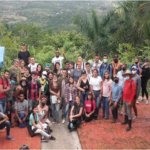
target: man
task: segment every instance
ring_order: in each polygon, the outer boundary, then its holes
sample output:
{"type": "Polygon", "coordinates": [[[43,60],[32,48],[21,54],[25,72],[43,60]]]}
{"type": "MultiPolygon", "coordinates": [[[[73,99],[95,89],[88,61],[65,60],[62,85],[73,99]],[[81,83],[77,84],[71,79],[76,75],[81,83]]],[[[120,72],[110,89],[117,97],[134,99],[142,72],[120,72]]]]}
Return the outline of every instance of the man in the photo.
{"type": "Polygon", "coordinates": [[[8,81],[9,75],[10,74],[8,70],[5,70],[4,73],[3,77],[0,77],[0,110],[4,115],[6,112],[6,96],[10,89],[10,86],[8,81]]]}
{"type": "MultiPolygon", "coordinates": [[[[66,75],[67,75],[67,70],[64,68],[63,67],[62,74],[62,78],[61,76],[58,80],[58,84],[59,84],[61,88],[61,93],[60,91],[61,97],[61,101],[62,109],[62,113],[64,113],[64,111],[66,104],[64,97],[65,87],[68,82],[69,84],[69,80],[66,75]]],[[[65,123],[65,119],[64,120],[63,118],[62,123],[65,123]]]]}
{"type": "Polygon", "coordinates": [[[92,70],[97,69],[99,72],[99,69],[102,63],[99,59],[99,56],[97,54],[95,57],[95,62],[94,60],[92,70]]]}
{"type": "Polygon", "coordinates": [[[132,80],[132,74],[130,70],[127,70],[123,75],[125,78],[126,76],[126,80],[125,82],[122,96],[123,100],[124,109],[125,113],[125,118],[124,122],[120,123],[123,125],[124,125],[128,123],[128,127],[126,128],[126,132],[127,131],[131,130],[132,126],[132,104],[134,100],[136,92],[136,85],[135,81],[132,80]]]}
{"type": "Polygon", "coordinates": [[[28,115],[28,101],[24,99],[24,93],[25,92],[21,91],[19,93],[19,101],[17,102],[15,102],[15,117],[14,118],[17,123],[18,123],[19,127],[23,128],[24,127],[26,126],[26,123],[28,115]]]}
{"type": "Polygon", "coordinates": [[[109,63],[108,65],[108,55],[103,55],[103,62],[100,66],[99,69],[99,75],[102,79],[103,77],[103,76],[106,70],[108,70],[110,75],[110,78],[112,78],[112,67],[109,63]]]}
{"type": "Polygon", "coordinates": [[[141,80],[140,76],[137,74],[137,68],[138,67],[134,66],[132,68],[132,73],[133,75],[132,80],[136,82],[136,92],[133,103],[133,109],[135,113],[135,116],[132,118],[135,119],[137,118],[137,111],[136,102],[139,103],[138,100],[139,94],[140,94],[141,80]]]}
{"type": "Polygon", "coordinates": [[[36,72],[32,72],[31,75],[32,79],[33,80],[28,83],[27,92],[27,98],[29,107],[29,111],[31,111],[33,106],[33,105],[37,105],[39,102],[39,98],[41,95],[41,85],[36,79],[37,72],[36,74],[36,72]]]}
{"type": "Polygon", "coordinates": [[[50,64],[48,63],[46,63],[45,68],[45,70],[47,73],[50,72],[50,64]]]}
{"type": "Polygon", "coordinates": [[[7,116],[3,113],[0,111],[0,130],[6,128],[6,132],[7,130],[6,134],[6,138],[10,140],[16,140],[14,138],[10,136],[10,123],[7,116]]]}
{"type": "Polygon", "coordinates": [[[17,76],[17,83],[18,85],[21,77],[21,72],[19,66],[19,60],[17,59],[15,59],[13,63],[13,64],[12,68],[11,66],[9,70],[10,74],[15,73],[17,76]]]}
{"type": "MultiPolygon", "coordinates": [[[[84,64],[83,59],[81,55],[79,55],[77,61],[78,62],[82,63],[81,64],[81,69],[84,70],[85,70],[85,62],[84,64]]],[[[77,66],[77,63],[75,63],[74,67],[76,70],[77,66]]]]}
{"type": "Polygon", "coordinates": [[[29,67],[31,72],[36,71],[38,63],[35,63],[35,58],[33,57],[31,57],[31,63],[27,66],[29,67]]]}
{"type": "Polygon", "coordinates": [[[91,67],[89,62],[87,62],[86,65],[86,73],[89,79],[90,79],[91,76],[92,78],[92,72],[91,67]]]}
{"type": "Polygon", "coordinates": [[[132,64],[129,69],[131,71],[132,71],[132,67],[135,66],[136,66],[137,70],[136,71],[138,72],[135,72],[139,75],[143,74],[142,73],[142,68],[139,63],[139,58],[135,58],[135,64],[132,64]]]}
{"type": "Polygon", "coordinates": [[[63,55],[63,57],[59,56],[59,50],[57,50],[55,51],[56,57],[55,56],[52,60],[52,71],[54,71],[54,67],[56,62],[59,62],[60,64],[60,69],[62,69],[62,63],[65,59],[66,61],[66,58],[64,52],[62,53],[63,55]]]}
{"type": "Polygon", "coordinates": [[[119,62],[119,58],[118,55],[114,55],[113,60],[112,64],[111,62],[112,70],[112,78],[119,72],[117,71],[121,71],[122,63],[119,62]]]}
{"type": "Polygon", "coordinates": [[[25,43],[22,43],[21,45],[21,49],[18,53],[18,59],[20,60],[24,60],[25,64],[26,67],[29,63],[29,59],[30,55],[29,51],[26,50],[26,46],[25,43]]]}

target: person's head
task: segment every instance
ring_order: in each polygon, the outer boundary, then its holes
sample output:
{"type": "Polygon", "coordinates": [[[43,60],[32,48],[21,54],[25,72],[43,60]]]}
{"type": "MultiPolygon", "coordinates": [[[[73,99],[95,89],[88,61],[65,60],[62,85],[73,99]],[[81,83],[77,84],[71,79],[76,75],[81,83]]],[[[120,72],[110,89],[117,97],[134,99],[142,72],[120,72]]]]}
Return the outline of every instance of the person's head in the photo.
{"type": "Polygon", "coordinates": [[[89,92],[88,95],[87,99],[89,100],[93,100],[93,97],[91,92],[89,92]]]}
{"type": "Polygon", "coordinates": [[[14,67],[17,68],[19,67],[19,60],[17,59],[15,59],[13,63],[14,67]]]}
{"type": "Polygon", "coordinates": [[[56,50],[55,53],[56,57],[59,57],[59,50],[56,50]]]}
{"type": "Polygon", "coordinates": [[[118,63],[119,58],[118,55],[114,55],[113,59],[114,63],[118,63]]]}
{"type": "Polygon", "coordinates": [[[82,56],[80,55],[79,54],[77,61],[82,62],[83,60],[82,56]]]}
{"type": "Polygon", "coordinates": [[[25,65],[24,71],[26,74],[30,74],[30,68],[26,66],[25,65]]]}
{"type": "Polygon", "coordinates": [[[54,73],[53,76],[53,81],[56,82],[58,78],[56,73],[54,73]]]}
{"type": "Polygon", "coordinates": [[[60,63],[58,62],[56,62],[55,67],[58,71],[60,68],[60,63]]]}
{"type": "Polygon", "coordinates": [[[23,90],[22,92],[21,90],[19,93],[19,98],[20,102],[23,102],[25,97],[24,94],[23,90]]]}
{"type": "Polygon", "coordinates": [[[99,56],[97,54],[95,57],[95,62],[98,63],[99,61],[99,56]]]}
{"type": "Polygon", "coordinates": [[[33,57],[31,57],[31,64],[33,64],[34,66],[35,62],[35,58],[33,57]]]}
{"type": "Polygon", "coordinates": [[[84,69],[82,72],[82,77],[81,75],[82,79],[85,79],[87,77],[86,72],[84,69]]]}
{"type": "Polygon", "coordinates": [[[81,61],[78,61],[77,64],[77,68],[80,69],[81,69],[81,65],[82,65],[81,61]]]}
{"type": "Polygon", "coordinates": [[[137,72],[137,68],[138,67],[134,66],[132,68],[132,74],[134,74],[134,76],[137,72]]]}
{"type": "Polygon", "coordinates": [[[35,81],[37,77],[37,74],[34,70],[32,73],[31,71],[31,76],[33,81],[35,81]]]}
{"type": "Polygon", "coordinates": [[[70,76],[69,79],[69,84],[74,84],[74,78],[70,76]]]}
{"type": "Polygon", "coordinates": [[[106,63],[108,62],[108,55],[104,54],[106,55],[103,55],[103,62],[106,63]]]}
{"type": "Polygon", "coordinates": [[[70,62],[69,65],[69,69],[74,69],[74,62],[70,62]]]}
{"type": "Polygon", "coordinates": [[[25,43],[21,43],[21,48],[22,50],[26,50],[26,47],[25,43]]]}
{"type": "Polygon", "coordinates": [[[45,106],[48,99],[49,98],[45,95],[41,95],[40,100],[40,104],[43,108],[45,106]]]}
{"type": "Polygon", "coordinates": [[[17,80],[17,74],[16,73],[12,73],[10,77],[10,79],[11,81],[15,83],[17,80]],[[13,80],[14,81],[12,81],[12,80],[13,80]]]}
{"type": "Polygon", "coordinates": [[[25,64],[24,60],[20,60],[20,66],[22,69],[25,65],[25,64]]]}
{"type": "Polygon", "coordinates": [[[132,74],[130,70],[126,70],[126,72],[121,75],[126,78],[128,80],[130,80],[132,78],[132,74]]]}
{"type": "Polygon", "coordinates": [[[139,62],[139,58],[137,56],[135,59],[135,64],[137,65],[139,62]]]}
{"type": "Polygon", "coordinates": [[[69,61],[65,61],[65,68],[68,69],[69,69],[69,61]]]}
{"type": "Polygon", "coordinates": [[[146,58],[145,60],[144,58],[144,62],[147,63],[150,61],[146,58]]]}
{"type": "Polygon", "coordinates": [[[34,106],[32,109],[33,114],[36,115],[34,114],[38,113],[38,109],[37,106],[34,106]]]}
{"type": "Polygon", "coordinates": [[[66,68],[63,68],[62,72],[62,76],[65,77],[67,76],[67,72],[66,68]]]}
{"type": "Polygon", "coordinates": [[[75,99],[76,104],[80,104],[80,100],[81,101],[79,96],[76,96],[75,99]]]}
{"type": "Polygon", "coordinates": [[[86,65],[86,70],[89,71],[90,71],[91,67],[89,62],[87,62],[86,65]]]}
{"type": "Polygon", "coordinates": [[[47,77],[47,73],[48,72],[44,71],[42,73],[42,79],[46,79],[47,77]]]}
{"type": "Polygon", "coordinates": [[[95,77],[95,79],[98,75],[98,71],[99,70],[95,69],[93,71],[93,77],[95,77]]]}
{"type": "Polygon", "coordinates": [[[48,75],[48,79],[51,80],[53,79],[53,72],[49,72],[48,75]]]}
{"type": "Polygon", "coordinates": [[[148,62],[146,62],[142,65],[145,67],[148,67],[149,66],[148,62]]]}
{"type": "Polygon", "coordinates": [[[123,64],[122,67],[122,71],[125,72],[127,68],[127,64],[123,64]]]}
{"type": "Polygon", "coordinates": [[[50,64],[48,63],[47,64],[46,62],[45,69],[48,73],[50,70],[50,64]]]}
{"type": "Polygon", "coordinates": [[[116,76],[114,77],[114,81],[117,85],[119,81],[119,78],[116,76]]]}
{"type": "Polygon", "coordinates": [[[40,64],[38,64],[36,70],[41,73],[42,73],[43,70],[43,66],[40,64]]]}
{"type": "Polygon", "coordinates": [[[4,73],[4,79],[6,80],[10,78],[10,72],[7,70],[5,70],[4,73]]]}
{"type": "Polygon", "coordinates": [[[103,77],[103,80],[107,79],[108,81],[110,79],[110,75],[108,70],[106,70],[103,77]]]}
{"type": "Polygon", "coordinates": [[[25,77],[22,77],[20,81],[20,85],[23,87],[26,87],[27,85],[27,81],[25,77]]]}

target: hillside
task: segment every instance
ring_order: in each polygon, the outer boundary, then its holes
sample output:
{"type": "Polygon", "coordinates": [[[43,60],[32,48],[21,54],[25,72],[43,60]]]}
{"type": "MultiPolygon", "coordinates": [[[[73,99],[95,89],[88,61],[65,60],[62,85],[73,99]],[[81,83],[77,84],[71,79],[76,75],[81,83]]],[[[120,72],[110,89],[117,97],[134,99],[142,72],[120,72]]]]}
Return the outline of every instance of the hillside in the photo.
{"type": "Polygon", "coordinates": [[[94,8],[100,17],[101,17],[106,14],[109,10],[111,10],[117,6],[117,2],[107,2],[109,1],[104,2],[100,1],[101,2],[95,1],[82,1],[84,2],[76,1],[67,1],[69,2],[61,1],[37,2],[21,1],[19,2],[1,1],[0,8],[0,19],[12,25],[19,23],[33,23],[41,27],[47,28],[48,27],[52,29],[67,29],[67,30],[75,28],[75,27],[71,22],[73,16],[78,13],[82,13],[87,14],[91,13],[91,9],[94,8]]]}

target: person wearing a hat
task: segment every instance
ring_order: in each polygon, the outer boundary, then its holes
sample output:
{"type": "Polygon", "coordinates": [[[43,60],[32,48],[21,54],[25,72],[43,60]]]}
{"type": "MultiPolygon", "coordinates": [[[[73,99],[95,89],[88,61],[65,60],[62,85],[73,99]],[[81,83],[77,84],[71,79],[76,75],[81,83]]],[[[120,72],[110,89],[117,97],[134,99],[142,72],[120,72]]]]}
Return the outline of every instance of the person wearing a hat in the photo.
{"type": "Polygon", "coordinates": [[[45,70],[47,73],[50,72],[50,65],[51,64],[47,63],[45,65],[45,70]]]}
{"type": "Polygon", "coordinates": [[[30,54],[30,53],[27,49],[26,51],[26,47],[25,43],[21,43],[21,49],[18,53],[18,59],[20,60],[24,60],[25,64],[25,66],[27,66],[29,62],[30,54]]]}
{"type": "Polygon", "coordinates": [[[125,117],[124,122],[120,123],[123,125],[128,124],[128,128],[127,126],[126,131],[127,131],[131,130],[132,126],[132,107],[133,103],[136,93],[136,85],[135,81],[132,80],[132,77],[133,75],[130,70],[126,70],[126,72],[122,75],[127,78],[126,79],[126,81],[125,82],[123,91],[122,96],[124,108],[125,113],[125,117]]]}
{"type": "Polygon", "coordinates": [[[91,121],[94,117],[94,113],[96,108],[96,104],[94,100],[93,99],[92,93],[90,92],[88,92],[87,100],[85,101],[84,106],[84,118],[85,122],[87,122],[91,121]]]}
{"type": "Polygon", "coordinates": [[[111,103],[112,114],[113,118],[112,123],[115,123],[118,118],[118,112],[119,100],[120,100],[122,96],[122,92],[123,88],[119,85],[119,79],[116,75],[114,78],[114,80],[112,84],[111,100],[110,104],[111,103]]]}
{"type": "Polygon", "coordinates": [[[134,119],[136,119],[138,114],[137,115],[137,111],[136,102],[139,103],[138,100],[139,95],[140,93],[141,83],[141,79],[139,75],[137,73],[137,68],[138,67],[134,66],[132,68],[132,75],[133,73],[132,80],[134,80],[136,83],[136,92],[135,97],[133,103],[133,108],[135,115],[133,118],[134,119]]]}

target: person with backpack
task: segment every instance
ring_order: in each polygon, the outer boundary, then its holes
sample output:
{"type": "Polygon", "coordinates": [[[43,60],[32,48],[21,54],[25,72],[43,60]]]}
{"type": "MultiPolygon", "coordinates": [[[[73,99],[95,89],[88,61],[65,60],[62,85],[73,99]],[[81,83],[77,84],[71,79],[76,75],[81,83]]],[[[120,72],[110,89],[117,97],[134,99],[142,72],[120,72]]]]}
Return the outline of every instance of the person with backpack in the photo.
{"type": "Polygon", "coordinates": [[[4,115],[6,112],[6,107],[7,101],[6,100],[6,96],[8,93],[10,89],[10,85],[8,80],[9,78],[10,73],[7,69],[6,71],[5,69],[3,77],[0,77],[0,110],[4,115]]]}
{"type": "Polygon", "coordinates": [[[122,75],[127,78],[126,79],[126,81],[125,82],[123,91],[122,96],[124,108],[125,114],[124,122],[120,123],[123,125],[128,124],[128,128],[127,126],[126,131],[127,131],[131,130],[132,126],[132,109],[133,103],[136,93],[136,85],[135,81],[132,80],[132,74],[130,70],[126,70],[126,72],[122,75]]]}
{"type": "Polygon", "coordinates": [[[75,130],[80,126],[82,119],[83,108],[83,104],[82,104],[79,96],[76,96],[75,101],[75,102],[72,107],[70,113],[69,119],[69,123],[68,128],[70,132],[74,131],[75,130]]]}
{"type": "Polygon", "coordinates": [[[99,70],[99,74],[98,74],[102,79],[103,77],[103,76],[106,70],[108,70],[110,74],[110,78],[112,78],[112,67],[109,63],[108,65],[108,55],[103,55],[103,63],[100,65],[99,70]]]}
{"type": "Polygon", "coordinates": [[[33,72],[31,73],[32,81],[29,82],[27,88],[27,98],[29,107],[29,111],[33,110],[32,109],[32,106],[39,103],[39,98],[41,95],[41,85],[36,79],[36,77],[37,73],[35,72],[33,72]]]}
{"type": "Polygon", "coordinates": [[[96,109],[96,104],[94,100],[93,99],[92,93],[90,92],[89,91],[87,98],[86,102],[85,100],[84,109],[84,118],[85,122],[88,122],[92,120],[93,118],[94,120],[94,113],[96,109]]]}

